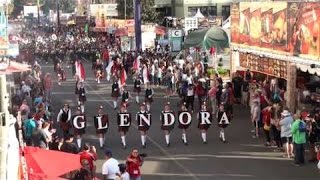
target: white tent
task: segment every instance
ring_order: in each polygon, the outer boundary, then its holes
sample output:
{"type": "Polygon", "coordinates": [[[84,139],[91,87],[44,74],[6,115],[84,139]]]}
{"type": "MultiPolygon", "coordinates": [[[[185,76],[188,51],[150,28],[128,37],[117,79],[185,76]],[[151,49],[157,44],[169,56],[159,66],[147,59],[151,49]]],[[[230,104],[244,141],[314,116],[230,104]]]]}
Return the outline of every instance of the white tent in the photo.
{"type": "Polygon", "coordinates": [[[194,17],[195,18],[204,18],[204,15],[200,12],[200,8],[198,8],[197,12],[194,17]]]}

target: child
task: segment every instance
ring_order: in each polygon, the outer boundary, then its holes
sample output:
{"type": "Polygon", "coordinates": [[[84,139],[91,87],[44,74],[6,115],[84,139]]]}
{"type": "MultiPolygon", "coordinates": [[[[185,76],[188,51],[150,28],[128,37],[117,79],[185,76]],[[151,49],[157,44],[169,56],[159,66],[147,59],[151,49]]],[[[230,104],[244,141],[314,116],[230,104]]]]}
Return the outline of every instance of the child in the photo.
{"type": "Polygon", "coordinates": [[[125,164],[119,164],[118,167],[119,165],[120,174],[117,174],[118,177],[115,179],[120,180],[130,180],[130,177],[127,171],[126,170],[127,168],[125,164]]]}

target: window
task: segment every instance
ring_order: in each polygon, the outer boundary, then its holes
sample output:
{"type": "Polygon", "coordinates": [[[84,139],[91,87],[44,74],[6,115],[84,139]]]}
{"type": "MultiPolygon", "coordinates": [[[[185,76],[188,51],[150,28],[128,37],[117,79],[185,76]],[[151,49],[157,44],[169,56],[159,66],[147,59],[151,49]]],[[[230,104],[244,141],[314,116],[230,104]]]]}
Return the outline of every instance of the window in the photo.
{"type": "Polygon", "coordinates": [[[205,17],[216,16],[217,14],[217,7],[215,6],[202,6],[198,7],[188,7],[188,17],[192,17],[195,16],[198,10],[199,8],[200,10],[200,11],[205,17]]]}
{"type": "Polygon", "coordinates": [[[221,14],[223,17],[225,21],[230,15],[230,6],[228,5],[226,6],[222,6],[222,10],[221,13],[223,14],[221,14]]]}

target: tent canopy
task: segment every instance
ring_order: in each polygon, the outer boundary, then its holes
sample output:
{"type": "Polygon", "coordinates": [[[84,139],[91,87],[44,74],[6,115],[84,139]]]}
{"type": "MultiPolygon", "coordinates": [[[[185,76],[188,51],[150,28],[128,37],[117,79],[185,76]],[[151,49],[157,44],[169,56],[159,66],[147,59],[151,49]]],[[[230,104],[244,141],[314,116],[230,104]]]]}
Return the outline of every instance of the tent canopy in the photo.
{"type": "Polygon", "coordinates": [[[203,29],[198,30],[190,33],[186,38],[185,42],[184,43],[184,48],[196,47],[200,47],[205,49],[209,49],[212,47],[216,47],[214,48],[220,49],[229,47],[229,39],[227,33],[221,28],[217,26],[214,26],[214,27],[203,29]]]}

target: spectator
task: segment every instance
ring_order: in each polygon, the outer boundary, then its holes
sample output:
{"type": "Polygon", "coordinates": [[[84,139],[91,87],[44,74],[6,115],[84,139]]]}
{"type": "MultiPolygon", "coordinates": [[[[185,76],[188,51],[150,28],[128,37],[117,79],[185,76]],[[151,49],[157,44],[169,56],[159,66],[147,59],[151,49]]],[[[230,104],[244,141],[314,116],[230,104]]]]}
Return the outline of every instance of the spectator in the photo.
{"type": "Polygon", "coordinates": [[[23,94],[25,94],[30,95],[31,89],[29,85],[28,85],[23,81],[20,83],[22,84],[21,89],[23,94]]]}
{"type": "Polygon", "coordinates": [[[252,104],[251,111],[251,120],[254,130],[252,131],[256,134],[252,137],[255,138],[259,137],[259,127],[260,113],[261,109],[260,108],[259,102],[258,100],[254,100],[252,104]]]}
{"type": "Polygon", "coordinates": [[[96,150],[94,146],[91,146],[87,143],[85,143],[83,149],[83,151],[79,153],[80,157],[80,162],[81,164],[84,168],[89,170],[93,178],[94,176],[95,178],[95,173],[96,167],[93,162],[97,160],[97,155],[96,150]],[[85,163],[87,163],[87,166],[85,166],[85,163]]]}
{"type": "Polygon", "coordinates": [[[281,129],[281,140],[283,144],[284,149],[286,154],[283,156],[289,158],[293,157],[293,149],[292,140],[291,125],[293,122],[294,121],[289,111],[285,110],[281,113],[282,118],[279,122],[279,125],[281,129]]]}
{"type": "Polygon", "coordinates": [[[272,106],[270,106],[266,107],[266,108],[262,110],[262,118],[263,128],[266,140],[266,142],[265,146],[270,146],[271,144],[270,132],[271,124],[271,116],[272,106]]]}
{"type": "Polygon", "coordinates": [[[117,180],[130,180],[130,176],[127,171],[126,172],[127,166],[124,164],[119,164],[120,173],[116,179],[117,180]]]}
{"type": "Polygon", "coordinates": [[[131,180],[141,180],[141,172],[140,167],[141,167],[143,163],[143,159],[139,154],[138,150],[135,148],[134,148],[129,156],[128,155],[127,162],[127,167],[129,175],[131,180]]]}
{"type": "Polygon", "coordinates": [[[42,128],[42,124],[43,123],[39,122],[35,124],[37,125],[36,127],[32,134],[32,138],[33,146],[38,147],[45,149],[47,149],[48,148],[49,138],[42,128]]]}
{"type": "Polygon", "coordinates": [[[24,135],[27,147],[28,146],[32,146],[32,139],[33,131],[35,130],[36,126],[36,122],[33,118],[33,114],[29,114],[27,119],[23,122],[24,131],[25,133],[24,135]]]}
{"type": "Polygon", "coordinates": [[[117,175],[118,173],[118,176],[120,171],[119,168],[119,164],[117,160],[112,157],[112,151],[109,149],[108,148],[105,152],[105,157],[106,161],[104,163],[102,167],[102,170],[103,180],[112,180],[116,179],[117,175]]]}
{"type": "Polygon", "coordinates": [[[298,166],[299,166],[305,163],[304,158],[304,145],[306,142],[306,124],[301,119],[300,121],[300,116],[296,114],[294,117],[295,121],[294,122],[292,125],[291,131],[292,133],[294,145],[294,153],[295,151],[294,164],[298,166]]]}
{"type": "Polygon", "coordinates": [[[73,143],[74,138],[73,135],[68,134],[68,136],[67,134],[63,143],[60,148],[60,152],[61,151],[69,153],[78,154],[78,150],[77,146],[73,143]]]}
{"type": "Polygon", "coordinates": [[[30,112],[30,107],[28,105],[27,100],[23,100],[21,105],[19,109],[21,110],[19,111],[24,111],[24,109],[27,113],[28,115],[30,112]]]}

